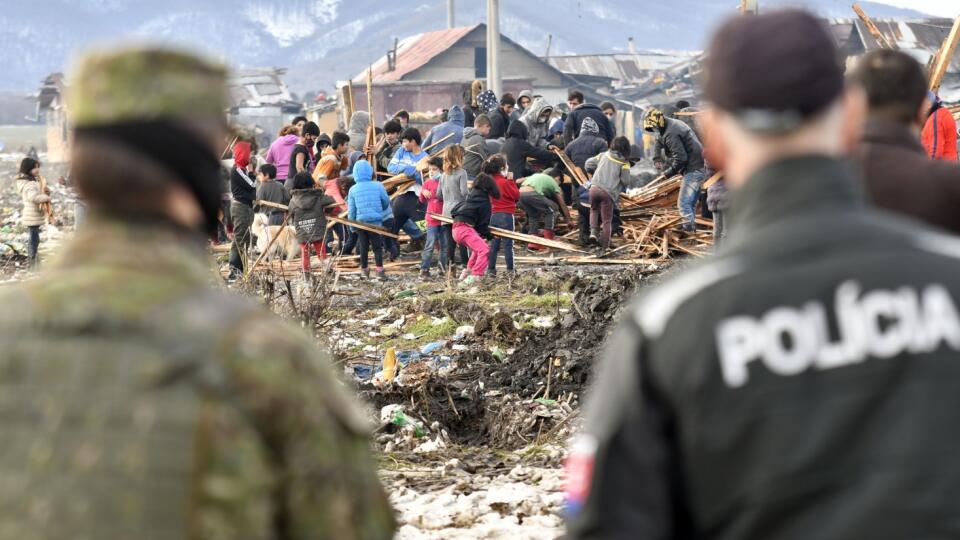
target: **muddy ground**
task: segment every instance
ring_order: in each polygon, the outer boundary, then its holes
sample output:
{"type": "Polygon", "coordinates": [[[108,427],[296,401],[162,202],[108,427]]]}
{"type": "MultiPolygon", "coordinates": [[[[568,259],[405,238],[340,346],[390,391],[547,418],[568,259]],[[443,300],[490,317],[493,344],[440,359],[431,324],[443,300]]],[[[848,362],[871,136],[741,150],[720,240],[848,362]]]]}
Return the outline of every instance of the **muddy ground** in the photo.
{"type": "Polygon", "coordinates": [[[392,273],[385,283],[361,280],[358,274],[330,272],[311,287],[299,279],[287,284],[264,273],[242,288],[271,305],[276,312],[313,329],[318,340],[333,352],[334,361],[370,408],[383,478],[398,512],[402,527],[398,538],[553,538],[562,534],[562,463],[568,438],[579,429],[581,402],[598,355],[626,300],[638,289],[660,278],[664,266],[567,266],[545,265],[520,267],[517,276],[505,276],[465,290],[440,277],[421,283],[415,269],[392,273]],[[381,367],[387,350],[393,346],[402,367],[394,380],[386,381],[381,367]]]}

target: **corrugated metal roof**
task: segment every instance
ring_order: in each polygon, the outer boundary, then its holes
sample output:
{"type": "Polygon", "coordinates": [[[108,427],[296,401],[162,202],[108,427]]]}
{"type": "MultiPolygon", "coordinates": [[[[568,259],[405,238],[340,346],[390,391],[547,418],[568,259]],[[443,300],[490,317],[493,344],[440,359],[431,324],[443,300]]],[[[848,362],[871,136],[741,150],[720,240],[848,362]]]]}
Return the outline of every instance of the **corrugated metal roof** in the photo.
{"type": "MultiPolygon", "coordinates": [[[[406,75],[422,67],[435,57],[450,48],[480,25],[467,26],[424,33],[409,37],[399,42],[397,49],[396,67],[390,72],[387,57],[381,57],[373,66],[373,82],[388,82],[399,81],[406,75]]],[[[366,80],[366,69],[353,80],[362,82],[366,80]]]]}
{"type": "Polygon", "coordinates": [[[267,105],[281,105],[291,103],[293,98],[281,77],[283,70],[268,68],[254,68],[233,71],[228,82],[229,92],[231,99],[231,106],[236,107],[255,107],[267,105]]]}
{"type": "Polygon", "coordinates": [[[584,75],[603,77],[624,83],[638,82],[649,76],[649,72],[665,70],[679,63],[689,60],[695,53],[660,51],[648,51],[636,54],[605,54],[562,56],[552,56],[546,59],[554,67],[567,74],[584,75]]]}
{"type": "MultiPolygon", "coordinates": [[[[949,34],[953,21],[944,17],[918,20],[904,21],[874,19],[874,23],[882,34],[899,49],[911,54],[921,62],[926,63],[938,50],[949,34]]],[[[834,36],[842,48],[849,39],[858,39],[864,50],[873,50],[881,47],[877,40],[869,31],[864,23],[858,19],[834,19],[829,21],[834,36]],[[851,27],[856,30],[851,32],[851,27]]],[[[960,72],[960,49],[954,56],[948,69],[950,73],[960,72]]]]}

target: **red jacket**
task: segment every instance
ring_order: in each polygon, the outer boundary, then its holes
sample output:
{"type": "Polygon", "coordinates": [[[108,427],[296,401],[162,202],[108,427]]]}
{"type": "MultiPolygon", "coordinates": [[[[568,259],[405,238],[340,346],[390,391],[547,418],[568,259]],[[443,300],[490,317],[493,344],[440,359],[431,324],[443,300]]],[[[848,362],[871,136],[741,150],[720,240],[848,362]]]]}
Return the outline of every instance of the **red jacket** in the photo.
{"type": "Polygon", "coordinates": [[[948,109],[941,107],[929,116],[922,132],[922,143],[929,157],[936,159],[958,161],[957,145],[958,144],[957,125],[952,115],[948,109]]]}
{"type": "Polygon", "coordinates": [[[440,188],[439,180],[433,178],[429,178],[424,182],[419,199],[421,203],[426,203],[427,205],[425,220],[428,227],[433,227],[442,225],[442,223],[436,219],[431,217],[431,214],[442,215],[443,209],[443,201],[438,198],[438,192],[440,188]],[[429,197],[423,196],[427,192],[431,193],[429,197]]]}
{"type": "Polygon", "coordinates": [[[516,182],[498,174],[493,177],[500,192],[500,199],[495,199],[491,197],[492,213],[503,213],[514,214],[520,197],[519,187],[516,182]]]}

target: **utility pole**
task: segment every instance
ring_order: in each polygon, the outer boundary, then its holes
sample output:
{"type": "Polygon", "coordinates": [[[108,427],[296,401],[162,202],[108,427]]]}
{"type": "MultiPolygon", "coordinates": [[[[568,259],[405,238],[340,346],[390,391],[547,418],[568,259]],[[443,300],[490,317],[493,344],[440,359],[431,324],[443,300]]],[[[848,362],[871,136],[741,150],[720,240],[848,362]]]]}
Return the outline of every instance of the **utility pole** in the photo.
{"type": "Polygon", "coordinates": [[[550,55],[550,52],[552,44],[552,34],[548,34],[547,43],[544,57],[546,58],[544,59],[549,59],[550,55]]]}
{"type": "Polygon", "coordinates": [[[500,41],[499,20],[499,0],[487,0],[487,65],[488,83],[487,88],[495,93],[498,97],[502,96],[502,82],[500,73],[499,58],[500,41]]]}
{"type": "Polygon", "coordinates": [[[448,0],[447,3],[447,26],[451,29],[455,27],[455,0],[448,0]]]}

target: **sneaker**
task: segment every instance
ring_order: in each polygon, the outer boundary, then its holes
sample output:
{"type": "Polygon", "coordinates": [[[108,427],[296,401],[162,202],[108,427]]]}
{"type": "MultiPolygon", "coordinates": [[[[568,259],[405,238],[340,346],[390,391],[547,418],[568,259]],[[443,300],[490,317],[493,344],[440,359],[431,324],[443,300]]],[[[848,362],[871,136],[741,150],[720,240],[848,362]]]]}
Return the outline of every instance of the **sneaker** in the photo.
{"type": "Polygon", "coordinates": [[[471,287],[476,284],[480,279],[473,275],[468,275],[465,279],[461,280],[459,284],[460,287],[467,288],[471,287]]]}
{"type": "Polygon", "coordinates": [[[588,244],[594,246],[599,245],[599,239],[598,241],[599,234],[596,232],[591,232],[591,233],[588,240],[588,244]]]}
{"type": "Polygon", "coordinates": [[[421,270],[419,276],[420,281],[421,281],[425,282],[430,280],[430,274],[428,270],[421,270]]]}
{"type": "Polygon", "coordinates": [[[467,267],[460,273],[459,277],[459,281],[463,281],[470,277],[470,271],[467,267]]]}
{"type": "Polygon", "coordinates": [[[385,272],[386,271],[381,269],[376,272],[376,279],[379,281],[384,282],[382,281],[387,281],[387,277],[385,272]]]}
{"type": "Polygon", "coordinates": [[[409,254],[418,252],[422,250],[425,244],[425,240],[422,236],[421,238],[411,240],[408,244],[401,249],[402,252],[409,254]]]}
{"type": "Polygon", "coordinates": [[[370,279],[370,272],[369,268],[365,268],[361,269],[361,274],[362,278],[366,280],[370,279]]]}

